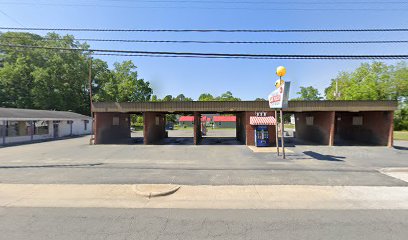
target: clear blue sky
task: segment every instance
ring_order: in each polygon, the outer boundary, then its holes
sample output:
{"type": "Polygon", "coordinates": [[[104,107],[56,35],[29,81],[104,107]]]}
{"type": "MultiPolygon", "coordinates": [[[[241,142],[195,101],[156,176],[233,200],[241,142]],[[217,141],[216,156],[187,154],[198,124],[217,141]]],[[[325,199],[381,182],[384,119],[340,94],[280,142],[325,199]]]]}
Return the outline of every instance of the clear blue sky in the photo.
{"type": "MultiPolygon", "coordinates": [[[[408,27],[408,3],[387,4],[380,0],[363,2],[382,2],[378,4],[360,4],[356,1],[322,1],[313,1],[313,4],[301,4],[309,1],[224,0],[220,1],[170,1],[82,0],[47,0],[0,0],[0,25],[10,27],[113,28],[158,29],[285,29],[320,28],[324,29],[341,28],[393,28],[408,27]],[[379,9],[375,11],[343,9],[379,9]],[[321,4],[326,2],[337,4],[321,4]]],[[[258,97],[266,98],[271,90],[276,79],[275,68],[281,64],[287,68],[286,80],[292,82],[291,97],[295,97],[300,86],[315,86],[322,93],[339,71],[351,71],[363,61],[353,60],[267,60],[152,58],[131,57],[100,57],[110,63],[130,59],[138,66],[139,76],[150,82],[154,88],[155,93],[160,97],[170,94],[174,96],[180,93],[197,99],[200,93],[206,92],[217,95],[229,90],[236,96],[246,100],[252,100],[258,97]]],[[[341,44],[333,45],[204,45],[194,44],[110,43],[90,42],[92,48],[123,49],[149,51],[170,51],[283,54],[408,54],[408,44],[382,45],[378,44],[352,45],[341,44]]],[[[358,40],[408,40],[408,32],[389,33],[385,32],[363,33],[107,33],[71,33],[78,38],[120,38],[127,39],[168,40],[295,41],[358,40]]]]}

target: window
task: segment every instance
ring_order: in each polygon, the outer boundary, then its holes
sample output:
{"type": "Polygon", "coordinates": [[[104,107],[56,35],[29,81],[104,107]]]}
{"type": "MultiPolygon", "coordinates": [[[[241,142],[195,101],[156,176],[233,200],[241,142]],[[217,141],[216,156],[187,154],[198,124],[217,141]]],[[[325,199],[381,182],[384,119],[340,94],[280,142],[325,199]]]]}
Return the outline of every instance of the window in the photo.
{"type": "Polygon", "coordinates": [[[113,120],[112,125],[116,126],[119,125],[119,117],[115,117],[117,116],[113,117],[113,120]]]}
{"type": "Polygon", "coordinates": [[[87,126],[89,122],[89,120],[84,120],[84,131],[87,131],[87,126]]]}
{"type": "Polygon", "coordinates": [[[44,135],[49,134],[49,122],[47,121],[36,121],[34,124],[34,135],[44,135]]]}
{"type": "Polygon", "coordinates": [[[6,125],[5,121],[0,121],[0,136],[5,136],[6,132],[6,126],[5,123],[6,125]]]}
{"type": "Polygon", "coordinates": [[[363,117],[361,116],[353,116],[352,121],[352,125],[359,126],[363,125],[363,117]]]}
{"type": "Polygon", "coordinates": [[[306,117],[306,125],[308,126],[312,126],[314,121],[314,117],[313,116],[310,116],[306,117]]]}
{"type": "Polygon", "coordinates": [[[157,127],[160,123],[160,120],[158,116],[155,117],[155,123],[157,127]]]}
{"type": "Polygon", "coordinates": [[[12,137],[17,136],[29,136],[30,134],[30,122],[24,121],[8,121],[6,127],[6,136],[12,137]]]}

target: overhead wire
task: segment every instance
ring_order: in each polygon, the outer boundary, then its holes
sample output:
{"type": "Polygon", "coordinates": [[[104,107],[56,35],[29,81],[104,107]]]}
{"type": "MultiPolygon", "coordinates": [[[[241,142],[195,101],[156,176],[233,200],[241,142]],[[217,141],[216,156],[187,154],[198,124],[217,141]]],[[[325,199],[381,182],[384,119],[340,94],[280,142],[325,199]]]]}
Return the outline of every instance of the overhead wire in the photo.
{"type": "Polygon", "coordinates": [[[55,28],[33,27],[1,27],[0,25],[0,30],[32,31],[61,31],[84,32],[196,32],[200,33],[217,32],[233,33],[235,32],[242,33],[240,32],[255,33],[277,33],[300,32],[308,33],[311,32],[407,32],[408,28],[376,28],[342,29],[120,29],[98,28],[55,28]]]}
{"type": "MultiPolygon", "coordinates": [[[[408,40],[373,40],[351,41],[221,41],[215,40],[211,41],[195,40],[153,40],[131,39],[109,39],[87,38],[73,38],[73,40],[78,41],[101,42],[112,42],[135,43],[177,43],[184,44],[182,43],[205,44],[391,44],[395,43],[397,44],[404,43],[408,43],[408,40]]],[[[44,38],[37,41],[66,41],[66,39],[58,39],[43,37],[44,38]]],[[[3,38],[10,39],[26,39],[28,38],[17,36],[3,36],[3,38]]]]}
{"type": "Polygon", "coordinates": [[[44,49],[51,50],[74,51],[88,52],[91,54],[95,52],[99,53],[114,54],[124,54],[147,55],[157,56],[174,57],[196,57],[203,58],[201,57],[218,58],[256,58],[279,59],[314,59],[337,60],[351,60],[374,59],[408,59],[408,55],[404,54],[398,55],[313,55],[291,54],[252,54],[230,53],[213,53],[191,52],[177,52],[155,51],[147,51],[125,50],[96,49],[65,48],[56,47],[38,46],[26,45],[22,45],[0,44],[0,47],[20,48],[31,49],[44,49]]]}
{"type": "MultiPolygon", "coordinates": [[[[404,11],[408,10],[407,8],[386,8],[382,7],[370,8],[315,8],[317,7],[309,8],[300,7],[294,8],[283,8],[277,7],[272,8],[262,7],[251,7],[247,6],[243,7],[235,7],[213,6],[209,7],[192,5],[188,6],[177,6],[165,5],[145,6],[137,5],[139,6],[131,5],[110,5],[95,3],[91,4],[77,3],[52,3],[30,2],[0,2],[0,4],[9,5],[14,5],[41,6],[64,7],[94,7],[110,8],[143,9],[191,9],[214,10],[249,10],[272,11],[404,11]]],[[[211,5],[215,4],[214,1],[211,5]]],[[[295,4],[301,4],[300,2],[295,4]]],[[[307,4],[306,2],[303,4],[307,4]]]]}

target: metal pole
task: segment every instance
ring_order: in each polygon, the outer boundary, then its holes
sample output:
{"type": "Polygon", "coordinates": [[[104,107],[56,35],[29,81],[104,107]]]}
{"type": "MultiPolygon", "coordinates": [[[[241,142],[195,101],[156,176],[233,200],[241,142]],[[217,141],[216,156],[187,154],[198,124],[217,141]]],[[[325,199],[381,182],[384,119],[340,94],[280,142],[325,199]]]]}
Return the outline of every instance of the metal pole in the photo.
{"type": "Polygon", "coordinates": [[[280,110],[281,126],[281,139],[283,159],[285,159],[285,154],[284,139],[284,125],[283,116],[283,112],[284,111],[280,110]]]}
{"type": "Polygon", "coordinates": [[[90,53],[88,72],[89,90],[90,105],[91,119],[91,133],[90,144],[92,144],[94,139],[94,118],[92,110],[92,103],[93,105],[92,96],[92,56],[91,54],[93,53],[90,53]]]}
{"type": "Polygon", "coordinates": [[[335,95],[335,100],[337,100],[338,96],[338,81],[336,78],[336,82],[335,95]]]}
{"type": "Polygon", "coordinates": [[[279,152],[279,145],[278,130],[278,115],[276,109],[275,112],[275,122],[276,120],[275,131],[276,143],[277,153],[278,157],[280,155],[279,152]]]}

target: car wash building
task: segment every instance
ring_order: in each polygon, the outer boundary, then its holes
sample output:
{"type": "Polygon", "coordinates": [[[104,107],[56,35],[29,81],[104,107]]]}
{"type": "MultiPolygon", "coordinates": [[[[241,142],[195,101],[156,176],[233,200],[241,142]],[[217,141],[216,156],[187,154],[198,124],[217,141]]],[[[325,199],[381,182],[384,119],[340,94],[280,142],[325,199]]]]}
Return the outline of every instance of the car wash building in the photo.
{"type": "MultiPolygon", "coordinates": [[[[201,128],[201,116],[205,114],[211,114],[215,113],[233,115],[236,119],[236,138],[244,144],[256,146],[258,138],[267,138],[267,146],[275,146],[276,116],[266,101],[202,102],[192,101],[188,102],[147,102],[117,103],[105,102],[93,103],[94,123],[94,144],[121,143],[131,138],[130,127],[130,114],[142,114],[144,118],[144,144],[154,144],[158,143],[167,136],[165,128],[166,121],[165,117],[167,113],[195,116],[192,119],[194,144],[200,144],[202,139],[201,128]]],[[[292,113],[295,117],[296,140],[303,143],[333,146],[334,145],[362,145],[393,146],[393,115],[397,107],[397,101],[289,101],[284,113],[292,113]]]]}

